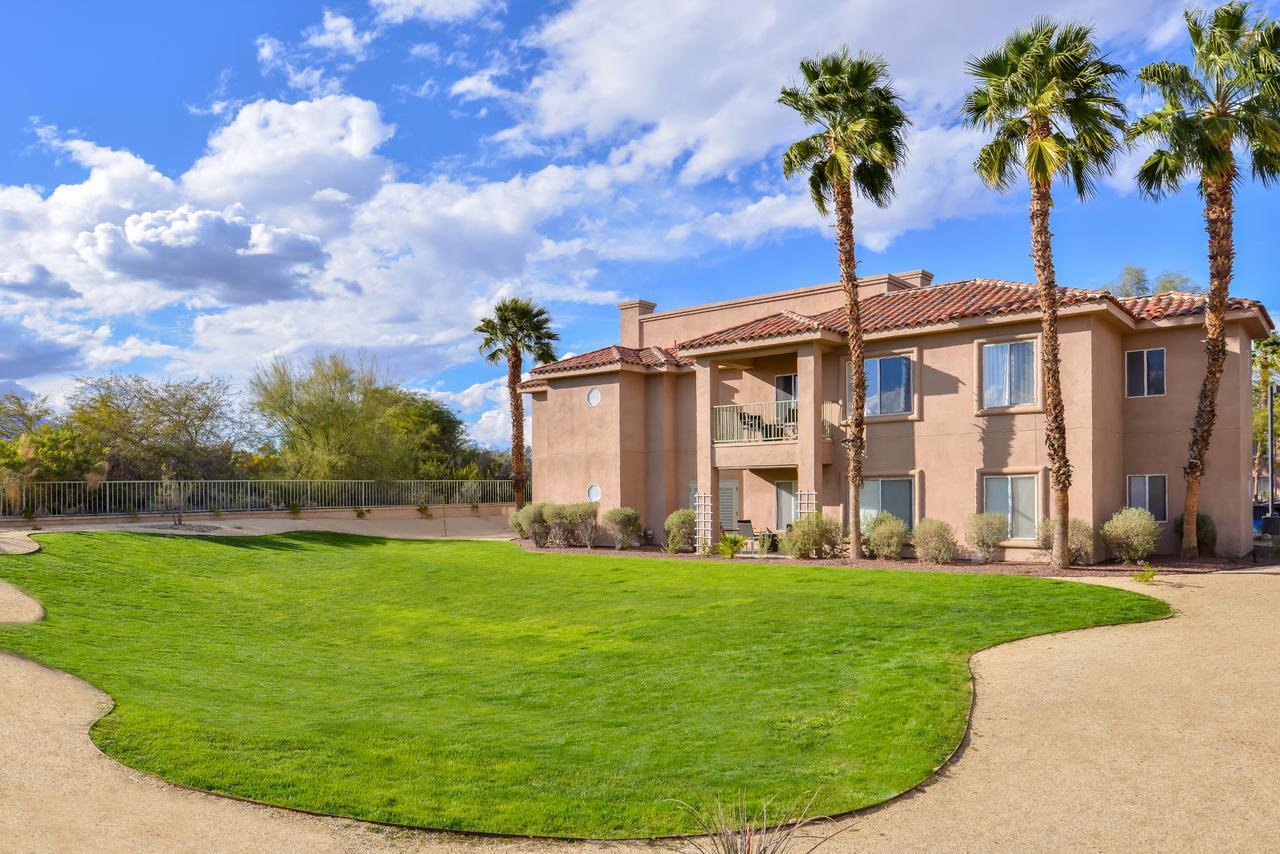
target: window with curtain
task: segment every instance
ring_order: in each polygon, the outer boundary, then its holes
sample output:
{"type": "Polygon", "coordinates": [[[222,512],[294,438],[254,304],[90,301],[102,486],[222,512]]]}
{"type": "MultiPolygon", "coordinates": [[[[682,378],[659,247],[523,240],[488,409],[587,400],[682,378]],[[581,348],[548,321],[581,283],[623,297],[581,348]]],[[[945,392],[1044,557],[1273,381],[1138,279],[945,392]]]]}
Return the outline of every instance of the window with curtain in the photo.
{"type": "Polygon", "coordinates": [[[1033,475],[1017,475],[1013,476],[984,476],[984,512],[1001,514],[1009,520],[1009,539],[1032,540],[1036,539],[1037,519],[1037,477],[1033,475]]]}
{"type": "Polygon", "coordinates": [[[1131,351],[1126,353],[1126,397],[1160,396],[1165,394],[1165,350],[1161,348],[1145,350],[1131,351]]]}
{"type": "Polygon", "coordinates": [[[1167,475],[1130,475],[1127,479],[1127,506],[1145,509],[1152,513],[1157,522],[1168,522],[1167,493],[1167,475]]]}
{"type": "Polygon", "coordinates": [[[982,400],[984,408],[997,408],[1035,403],[1035,343],[1031,341],[1019,341],[984,345],[982,350],[983,390],[982,400]]]}
{"type": "MultiPolygon", "coordinates": [[[[911,363],[909,356],[888,356],[864,360],[867,388],[866,415],[908,414],[913,410],[911,363]]],[[[852,375],[850,363],[846,362],[846,401],[853,401],[852,375]]]]}
{"type": "Polygon", "coordinates": [[[876,478],[865,480],[860,493],[860,517],[864,525],[870,522],[879,511],[886,511],[912,526],[914,522],[913,478],[876,478]]]}

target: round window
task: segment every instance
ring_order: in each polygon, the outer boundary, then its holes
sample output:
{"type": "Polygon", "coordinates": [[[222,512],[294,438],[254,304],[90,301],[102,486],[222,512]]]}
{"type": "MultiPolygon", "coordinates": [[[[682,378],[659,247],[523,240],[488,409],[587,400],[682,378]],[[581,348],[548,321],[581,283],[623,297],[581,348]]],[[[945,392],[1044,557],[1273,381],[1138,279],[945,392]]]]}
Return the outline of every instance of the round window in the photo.
{"type": "Polygon", "coordinates": [[[589,406],[594,407],[600,403],[601,399],[601,394],[598,388],[593,387],[587,392],[586,399],[589,406]]]}
{"type": "Polygon", "coordinates": [[[597,484],[592,484],[587,488],[586,496],[588,501],[597,502],[601,499],[601,487],[597,484]]]}

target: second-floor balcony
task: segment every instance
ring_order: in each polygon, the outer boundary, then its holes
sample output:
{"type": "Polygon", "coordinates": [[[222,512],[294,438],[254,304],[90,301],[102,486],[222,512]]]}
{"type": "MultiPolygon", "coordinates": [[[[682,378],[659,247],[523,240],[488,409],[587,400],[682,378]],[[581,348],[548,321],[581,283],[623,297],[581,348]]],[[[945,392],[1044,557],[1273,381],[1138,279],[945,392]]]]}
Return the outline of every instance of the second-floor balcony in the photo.
{"type": "MultiPolygon", "coordinates": [[[[712,418],[713,444],[798,441],[800,427],[799,404],[795,399],[722,405],[713,407],[712,418]]],[[[826,401],[822,403],[822,437],[831,438],[838,430],[843,408],[838,402],[826,401]]]]}

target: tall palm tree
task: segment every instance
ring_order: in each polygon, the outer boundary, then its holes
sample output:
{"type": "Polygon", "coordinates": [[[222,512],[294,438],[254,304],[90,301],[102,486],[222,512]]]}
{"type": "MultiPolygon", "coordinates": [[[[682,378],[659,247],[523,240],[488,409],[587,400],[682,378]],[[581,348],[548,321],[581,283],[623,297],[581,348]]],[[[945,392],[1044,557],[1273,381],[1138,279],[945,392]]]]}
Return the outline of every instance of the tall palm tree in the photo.
{"type": "Polygon", "coordinates": [[[1069,498],[1073,470],[1067,453],[1064,405],[1061,392],[1058,323],[1059,294],[1054,267],[1050,215],[1053,204],[1052,185],[1060,179],[1069,181],[1082,201],[1092,195],[1097,179],[1111,171],[1120,142],[1117,132],[1125,126],[1125,112],[1115,90],[1125,71],[1102,57],[1089,27],[1038,19],[1030,27],[1015,32],[989,54],[968,59],[967,70],[978,82],[963,103],[962,116],[968,125],[993,131],[993,139],[981,149],[973,168],[992,189],[1005,190],[1024,175],[1028,182],[1032,254],[1037,281],[1042,322],[1041,367],[1047,450],[1050,459],[1054,533],[1051,566],[1063,570],[1069,563],[1068,536],[1069,498]]]}
{"type": "Polygon", "coordinates": [[[864,53],[852,56],[847,48],[800,61],[802,84],[782,88],[778,102],[797,111],[807,125],[816,126],[819,131],[792,144],[782,156],[785,177],[807,172],[812,202],[824,218],[834,206],[837,249],[847,317],[852,388],[846,437],[850,518],[850,559],[861,558],[860,496],[865,450],[865,406],[866,390],[863,335],[858,297],[852,195],[856,192],[880,207],[887,205],[894,193],[893,179],[906,160],[905,132],[910,124],[882,58],[864,53]]]}
{"type": "Polygon", "coordinates": [[[555,344],[560,336],[551,329],[551,317],[546,309],[525,298],[511,297],[498,302],[490,315],[481,320],[474,331],[482,336],[479,349],[489,363],[498,365],[505,359],[507,366],[507,383],[510,405],[512,442],[511,447],[511,475],[517,508],[523,506],[527,480],[526,475],[523,398],[518,389],[523,374],[523,357],[527,353],[538,363],[552,362],[558,359],[555,344]]]}
{"type": "Polygon", "coordinates": [[[1179,190],[1185,177],[1197,173],[1208,235],[1210,285],[1205,314],[1207,364],[1191,433],[1184,474],[1186,482],[1182,555],[1195,558],[1199,552],[1196,529],[1199,489],[1216,417],[1216,402],[1227,351],[1224,324],[1235,253],[1233,233],[1234,189],[1239,176],[1238,154],[1248,150],[1253,176],[1268,185],[1280,178],[1280,24],[1251,14],[1247,3],[1232,2],[1208,14],[1187,11],[1186,20],[1192,48],[1192,66],[1165,61],[1143,67],[1138,76],[1143,85],[1163,97],[1164,106],[1138,119],[1127,131],[1130,141],[1151,140],[1158,146],[1138,170],[1138,185],[1144,194],[1156,199],[1179,190]]]}

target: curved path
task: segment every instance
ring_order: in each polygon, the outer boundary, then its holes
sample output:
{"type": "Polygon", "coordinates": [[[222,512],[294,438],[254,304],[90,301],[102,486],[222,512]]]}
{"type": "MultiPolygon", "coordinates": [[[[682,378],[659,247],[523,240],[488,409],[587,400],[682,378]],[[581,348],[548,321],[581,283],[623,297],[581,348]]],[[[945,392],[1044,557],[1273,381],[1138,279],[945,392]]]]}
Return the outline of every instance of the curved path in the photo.
{"type": "MultiPolygon", "coordinates": [[[[1171,601],[1179,613],[1171,620],[1028,639],[985,651],[974,658],[977,698],[970,736],[957,761],[922,790],[841,824],[847,829],[822,851],[985,850],[1117,850],[1145,847],[1173,850],[1280,850],[1280,717],[1280,571],[1275,570],[1182,577],[1143,586],[1112,578],[1102,582],[1151,593],[1171,601]]],[[[0,838],[15,851],[470,851],[480,847],[577,853],[667,848],[653,845],[508,843],[385,829],[350,821],[307,816],[182,790],[117,764],[97,751],[87,736],[88,726],[109,707],[109,698],[82,681],[6,654],[0,656],[0,838]]],[[[38,619],[39,605],[0,583],[0,621],[38,619]]]]}

